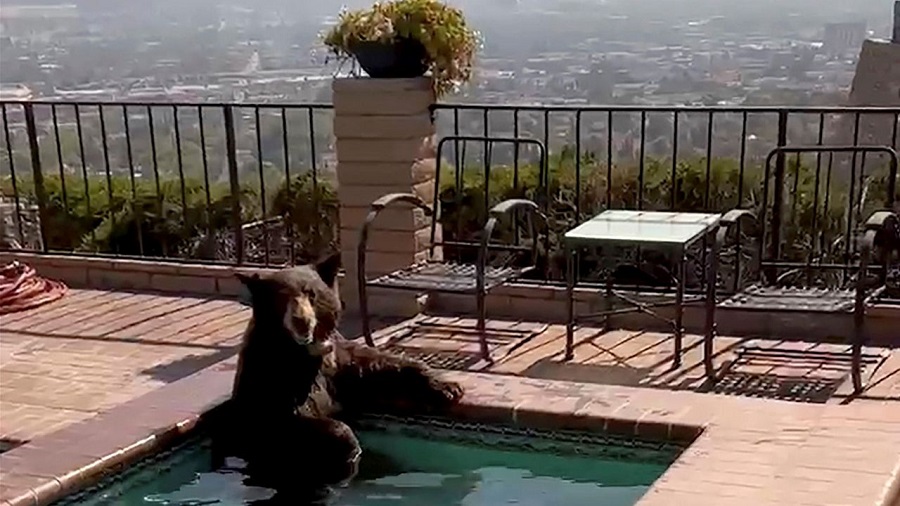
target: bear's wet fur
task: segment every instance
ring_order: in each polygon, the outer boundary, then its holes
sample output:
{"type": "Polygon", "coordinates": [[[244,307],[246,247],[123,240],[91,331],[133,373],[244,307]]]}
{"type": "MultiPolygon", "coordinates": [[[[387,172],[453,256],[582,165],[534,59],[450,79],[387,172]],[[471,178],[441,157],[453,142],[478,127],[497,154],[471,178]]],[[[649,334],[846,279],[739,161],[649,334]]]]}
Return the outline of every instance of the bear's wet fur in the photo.
{"type": "Polygon", "coordinates": [[[357,472],[361,448],[351,428],[344,421],[365,413],[411,414],[447,410],[462,397],[460,385],[440,379],[437,374],[423,363],[344,339],[337,330],[342,308],[337,284],[340,256],[336,253],[314,264],[287,268],[268,274],[236,275],[250,292],[253,314],[243,338],[231,399],[227,407],[223,452],[247,461],[249,475],[261,485],[279,489],[301,487],[315,489],[347,481],[357,472]]]}

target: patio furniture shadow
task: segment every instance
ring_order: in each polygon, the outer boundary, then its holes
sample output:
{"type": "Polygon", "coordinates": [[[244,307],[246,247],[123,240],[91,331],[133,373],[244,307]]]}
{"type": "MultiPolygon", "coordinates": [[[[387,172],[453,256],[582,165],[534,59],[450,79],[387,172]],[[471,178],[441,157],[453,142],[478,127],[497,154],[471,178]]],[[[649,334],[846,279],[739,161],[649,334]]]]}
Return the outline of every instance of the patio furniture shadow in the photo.
{"type": "MultiPolygon", "coordinates": [[[[852,372],[852,358],[846,353],[846,347],[825,344],[808,346],[804,349],[793,348],[782,348],[778,346],[762,347],[752,343],[738,349],[734,359],[725,364],[715,384],[707,383],[699,391],[721,394],[763,398],[805,403],[826,403],[834,399],[837,393],[847,384],[852,372]]],[[[868,381],[888,356],[883,353],[864,351],[861,358],[863,377],[868,381]]]]}

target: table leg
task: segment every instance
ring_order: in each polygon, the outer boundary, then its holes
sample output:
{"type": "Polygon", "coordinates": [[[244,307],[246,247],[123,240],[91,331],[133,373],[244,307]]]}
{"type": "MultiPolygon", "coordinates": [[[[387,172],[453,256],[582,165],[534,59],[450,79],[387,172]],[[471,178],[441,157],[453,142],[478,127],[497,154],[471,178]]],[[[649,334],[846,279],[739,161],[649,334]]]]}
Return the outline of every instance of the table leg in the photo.
{"type": "Polygon", "coordinates": [[[570,360],[574,358],[574,327],[575,323],[574,304],[575,266],[575,251],[568,247],[565,247],[567,288],[566,295],[567,325],[566,323],[566,340],[565,359],[570,360]]]}
{"type": "Polygon", "coordinates": [[[611,320],[613,309],[613,273],[611,270],[607,275],[605,281],[605,290],[604,305],[603,305],[605,314],[603,322],[603,333],[609,332],[611,329],[611,320]]]}
{"type": "Polygon", "coordinates": [[[683,339],[683,316],[684,304],[686,257],[684,249],[679,249],[677,253],[677,259],[676,272],[677,280],[676,303],[676,313],[674,329],[674,335],[675,345],[673,363],[673,368],[677,368],[681,366],[682,359],[683,339]]]}
{"type": "Polygon", "coordinates": [[[704,354],[703,356],[704,366],[707,379],[710,383],[714,383],[716,378],[713,360],[714,350],[714,340],[717,332],[715,315],[717,291],[718,257],[720,253],[717,242],[714,238],[711,242],[712,247],[706,263],[707,275],[705,308],[706,312],[705,331],[703,347],[704,354]]]}

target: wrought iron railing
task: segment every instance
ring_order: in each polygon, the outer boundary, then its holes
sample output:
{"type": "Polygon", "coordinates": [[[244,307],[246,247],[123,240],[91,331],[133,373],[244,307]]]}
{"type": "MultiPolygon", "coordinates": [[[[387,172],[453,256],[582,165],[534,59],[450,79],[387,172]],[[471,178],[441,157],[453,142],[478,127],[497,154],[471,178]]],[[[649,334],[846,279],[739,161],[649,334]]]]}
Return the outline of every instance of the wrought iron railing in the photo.
{"type": "Polygon", "coordinates": [[[334,190],[330,104],[263,105],[174,103],[2,102],[3,142],[0,187],[6,202],[4,239],[8,246],[40,246],[41,250],[220,262],[278,264],[312,258],[321,250],[335,246],[337,235],[337,203],[334,190]],[[41,219],[28,221],[28,209],[34,208],[41,219]]]}
{"type": "MultiPolygon", "coordinates": [[[[221,262],[276,264],[303,261],[338,245],[338,212],[330,104],[79,103],[74,102],[1,102],[3,126],[0,155],[0,189],[5,197],[5,241],[42,250],[221,262]]],[[[457,242],[476,239],[490,203],[520,195],[542,199],[553,221],[554,236],[543,256],[550,279],[561,280],[564,264],[556,251],[558,233],[606,208],[717,211],[746,206],[760,212],[763,223],[776,211],[786,228],[776,238],[789,267],[854,263],[856,228],[870,210],[883,205],[889,187],[886,160],[875,155],[778,156],[773,173],[764,171],[764,157],[774,146],[832,144],[897,146],[900,107],[738,107],[536,106],[440,104],[435,112],[438,135],[527,137],[541,140],[550,153],[545,181],[533,151],[502,146],[491,149],[482,143],[450,145],[441,192],[444,239],[457,242]],[[773,194],[777,186],[784,198],[761,209],[763,187],[773,194]]],[[[579,269],[589,275],[597,259],[583,258],[579,269]]]]}
{"type": "MultiPolygon", "coordinates": [[[[557,243],[563,231],[603,210],[610,208],[691,211],[724,211],[735,208],[753,208],[768,227],[765,244],[759,250],[778,259],[779,272],[806,283],[829,284],[833,278],[846,278],[847,267],[856,262],[857,229],[871,211],[897,200],[897,179],[889,177],[887,157],[868,154],[824,154],[779,156],[769,171],[764,160],[772,147],[790,145],[880,145],[897,147],[900,107],[706,107],[442,105],[437,109],[438,132],[467,135],[527,137],[541,139],[550,152],[547,182],[540,192],[536,154],[482,143],[455,146],[448,158],[454,174],[444,179],[453,182],[441,191],[445,240],[475,240],[477,226],[490,203],[513,196],[540,198],[554,223],[547,261],[549,279],[562,280],[565,264],[557,243]],[[775,217],[783,225],[779,231],[770,226],[775,217]]],[[[604,254],[582,256],[578,263],[581,278],[596,276],[604,254]]],[[[697,264],[691,285],[702,285],[701,263],[697,264]]]]}

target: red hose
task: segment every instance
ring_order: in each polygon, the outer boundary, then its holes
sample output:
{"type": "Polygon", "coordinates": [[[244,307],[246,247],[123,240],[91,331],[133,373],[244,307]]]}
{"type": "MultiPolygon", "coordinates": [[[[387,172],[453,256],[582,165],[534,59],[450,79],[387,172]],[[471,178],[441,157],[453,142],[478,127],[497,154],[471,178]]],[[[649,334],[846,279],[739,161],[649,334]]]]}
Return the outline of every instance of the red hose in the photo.
{"type": "Polygon", "coordinates": [[[59,281],[51,280],[38,276],[35,270],[28,266],[15,261],[0,268],[0,314],[7,314],[26,310],[57,300],[64,296],[68,289],[66,285],[59,281]]]}

